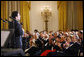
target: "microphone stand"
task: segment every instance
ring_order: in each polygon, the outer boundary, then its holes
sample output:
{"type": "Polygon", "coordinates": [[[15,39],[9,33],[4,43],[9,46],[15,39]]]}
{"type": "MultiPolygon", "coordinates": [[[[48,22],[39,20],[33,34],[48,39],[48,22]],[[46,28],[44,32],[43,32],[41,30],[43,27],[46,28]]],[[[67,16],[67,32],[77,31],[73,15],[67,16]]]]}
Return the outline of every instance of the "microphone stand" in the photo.
{"type": "Polygon", "coordinates": [[[6,21],[1,18],[1,19],[3,22],[3,31],[5,28],[4,27],[4,23],[6,23],[6,21]]]}
{"type": "Polygon", "coordinates": [[[5,19],[8,23],[12,23],[12,22],[6,19],[5,19]]]}

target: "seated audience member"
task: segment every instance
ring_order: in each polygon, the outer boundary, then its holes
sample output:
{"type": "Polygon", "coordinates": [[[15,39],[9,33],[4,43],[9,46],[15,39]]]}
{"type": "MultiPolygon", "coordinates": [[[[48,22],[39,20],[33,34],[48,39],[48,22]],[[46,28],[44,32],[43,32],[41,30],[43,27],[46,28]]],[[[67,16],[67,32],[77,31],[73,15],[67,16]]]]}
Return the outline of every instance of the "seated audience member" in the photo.
{"type": "Polygon", "coordinates": [[[39,37],[39,33],[37,29],[35,29],[33,35],[35,35],[35,39],[38,39],[39,37]]]}
{"type": "Polygon", "coordinates": [[[30,41],[29,40],[30,46],[30,47],[35,46],[36,46],[35,41],[34,35],[32,35],[30,41]]]}
{"type": "Polygon", "coordinates": [[[78,34],[80,41],[81,48],[80,49],[80,56],[83,56],[83,47],[84,43],[83,38],[83,30],[80,30],[78,33],[78,34]]]}

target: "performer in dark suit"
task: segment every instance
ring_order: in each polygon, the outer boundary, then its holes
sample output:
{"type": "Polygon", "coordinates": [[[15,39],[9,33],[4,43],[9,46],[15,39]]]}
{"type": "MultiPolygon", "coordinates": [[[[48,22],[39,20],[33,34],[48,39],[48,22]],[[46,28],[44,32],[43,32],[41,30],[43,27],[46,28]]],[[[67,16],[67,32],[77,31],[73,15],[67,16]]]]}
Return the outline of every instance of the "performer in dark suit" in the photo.
{"type": "Polygon", "coordinates": [[[20,23],[19,22],[20,18],[20,14],[16,11],[13,11],[11,15],[11,16],[14,21],[13,20],[14,24],[13,25],[15,26],[13,26],[15,30],[14,32],[15,34],[14,33],[15,37],[15,38],[12,39],[14,43],[13,47],[14,45],[14,48],[22,48],[22,37],[21,36],[23,35],[23,31],[20,23]]]}

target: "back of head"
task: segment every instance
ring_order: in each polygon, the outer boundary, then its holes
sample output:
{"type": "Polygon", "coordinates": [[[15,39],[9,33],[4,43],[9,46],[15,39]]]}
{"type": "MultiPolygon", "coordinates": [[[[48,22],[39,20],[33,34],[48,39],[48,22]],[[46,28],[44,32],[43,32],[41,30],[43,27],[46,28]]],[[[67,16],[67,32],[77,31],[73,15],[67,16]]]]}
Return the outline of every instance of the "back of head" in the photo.
{"type": "Polygon", "coordinates": [[[12,18],[16,18],[18,15],[18,11],[13,11],[11,15],[12,18]]]}
{"type": "Polygon", "coordinates": [[[36,33],[39,31],[36,29],[33,31],[36,33]]]}
{"type": "Polygon", "coordinates": [[[78,31],[81,33],[79,34],[83,34],[83,30],[78,31]]]}

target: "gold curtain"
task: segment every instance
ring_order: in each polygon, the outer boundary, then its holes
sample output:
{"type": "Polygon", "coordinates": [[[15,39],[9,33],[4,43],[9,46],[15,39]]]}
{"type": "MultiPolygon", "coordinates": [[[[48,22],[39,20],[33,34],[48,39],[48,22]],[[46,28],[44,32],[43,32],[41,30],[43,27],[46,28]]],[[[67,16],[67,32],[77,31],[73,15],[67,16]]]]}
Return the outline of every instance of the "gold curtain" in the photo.
{"type": "MultiPolygon", "coordinates": [[[[8,13],[7,10],[8,12],[7,7],[7,1],[1,1],[1,17],[3,20],[8,19],[8,13]]],[[[1,30],[4,29],[8,29],[8,23],[6,23],[1,20],[1,30]]]]}
{"type": "Polygon", "coordinates": [[[59,14],[59,30],[66,31],[67,29],[71,29],[69,30],[74,29],[82,30],[83,28],[83,2],[81,1],[57,1],[57,6],[59,14]],[[68,3],[69,3],[69,4],[68,5],[68,3]]]}
{"type": "Polygon", "coordinates": [[[31,2],[28,3],[27,1],[20,1],[20,8],[21,20],[20,22],[23,22],[23,26],[25,33],[27,29],[29,32],[30,29],[29,24],[30,26],[29,20],[30,22],[29,17],[29,12],[31,4],[31,2]]]}
{"type": "Polygon", "coordinates": [[[67,17],[67,1],[57,1],[57,7],[58,5],[57,9],[58,7],[59,17],[59,30],[66,31],[67,27],[66,25],[67,17]]]}
{"type": "Polygon", "coordinates": [[[83,30],[83,1],[78,1],[76,2],[77,4],[76,8],[77,6],[77,15],[78,21],[77,25],[79,30],[83,30]]]}

